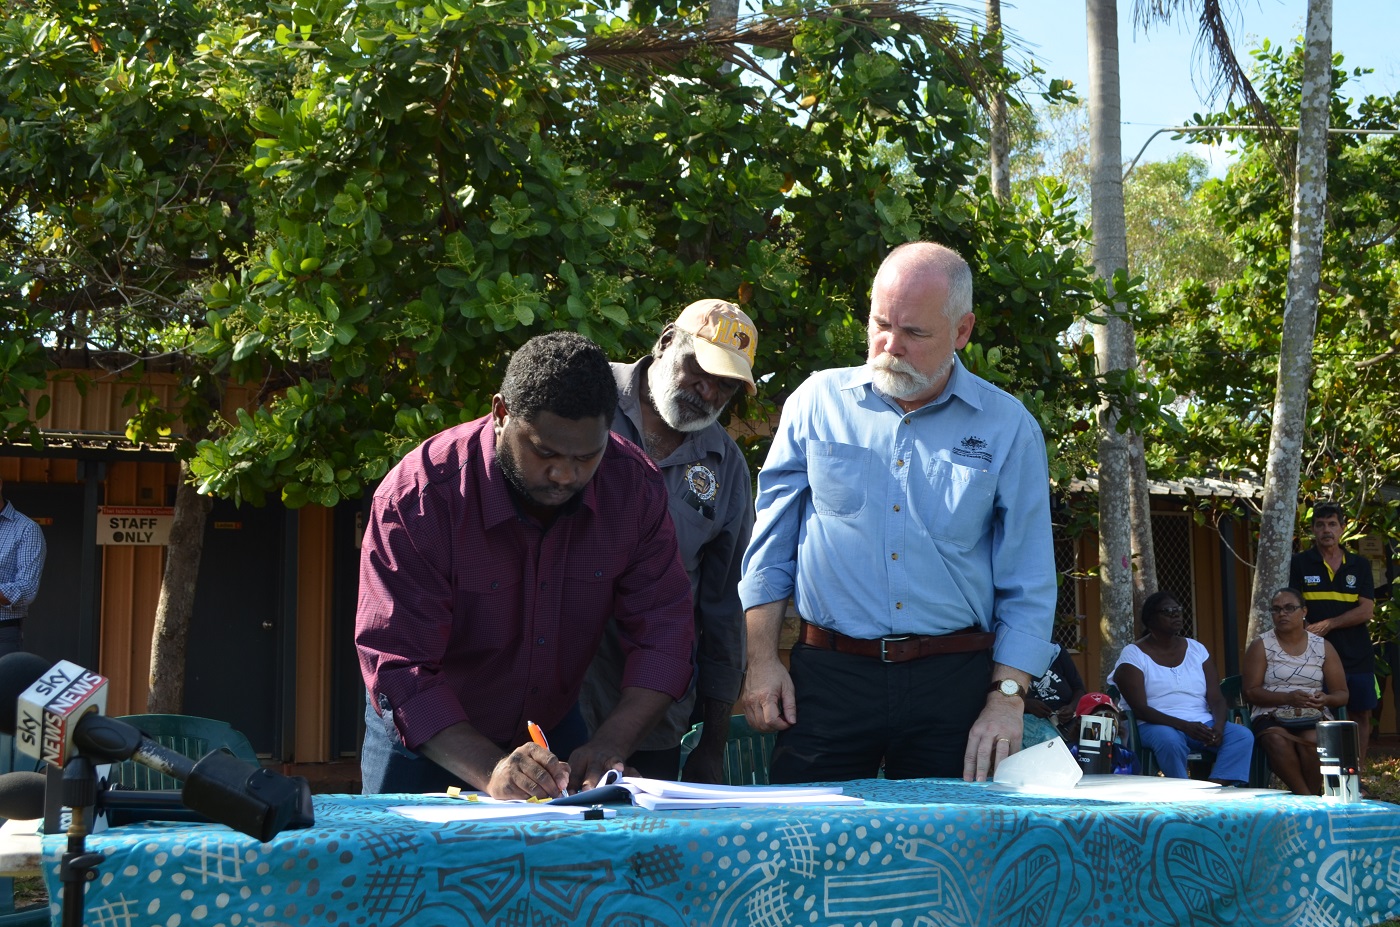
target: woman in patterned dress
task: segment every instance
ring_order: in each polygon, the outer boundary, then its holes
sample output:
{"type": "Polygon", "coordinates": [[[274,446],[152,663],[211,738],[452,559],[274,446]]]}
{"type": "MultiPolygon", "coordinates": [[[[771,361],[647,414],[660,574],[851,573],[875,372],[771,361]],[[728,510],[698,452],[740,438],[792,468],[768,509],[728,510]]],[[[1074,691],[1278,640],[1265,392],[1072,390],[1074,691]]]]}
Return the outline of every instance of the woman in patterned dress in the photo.
{"type": "Polygon", "coordinates": [[[1295,795],[1318,795],[1323,790],[1316,744],[1315,722],[1332,718],[1331,709],[1348,703],[1347,680],[1339,657],[1330,642],[1305,630],[1306,608],[1300,591],[1287,587],[1274,594],[1270,608],[1273,628],[1251,643],[1245,655],[1242,684],[1243,696],[1252,707],[1252,728],[1258,742],[1264,746],[1272,770],[1295,795]],[[1280,718],[1292,718],[1291,724],[1305,723],[1311,715],[1313,727],[1284,727],[1280,718]]]}

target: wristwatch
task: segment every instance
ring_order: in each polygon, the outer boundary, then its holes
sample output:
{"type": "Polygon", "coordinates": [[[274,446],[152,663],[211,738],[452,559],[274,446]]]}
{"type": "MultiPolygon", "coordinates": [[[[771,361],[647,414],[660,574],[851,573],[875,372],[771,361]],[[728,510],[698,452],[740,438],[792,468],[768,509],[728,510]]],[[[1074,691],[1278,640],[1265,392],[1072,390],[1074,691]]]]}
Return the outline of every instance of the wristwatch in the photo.
{"type": "Polygon", "coordinates": [[[1026,687],[1012,679],[1002,679],[1004,680],[994,681],[987,692],[998,692],[1004,696],[1009,697],[1019,697],[1024,698],[1028,691],[1026,687]]]}

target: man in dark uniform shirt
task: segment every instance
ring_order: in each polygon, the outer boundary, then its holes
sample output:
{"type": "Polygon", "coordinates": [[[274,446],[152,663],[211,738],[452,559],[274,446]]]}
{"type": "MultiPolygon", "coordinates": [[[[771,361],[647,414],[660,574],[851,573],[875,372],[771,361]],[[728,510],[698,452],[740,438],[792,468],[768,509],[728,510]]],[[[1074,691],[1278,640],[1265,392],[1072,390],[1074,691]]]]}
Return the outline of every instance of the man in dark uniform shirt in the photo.
{"type": "Polygon", "coordinates": [[[1302,592],[1307,609],[1307,629],[1330,641],[1342,660],[1350,693],[1346,717],[1358,725],[1359,757],[1364,763],[1371,726],[1371,715],[1378,702],[1373,649],[1368,624],[1374,612],[1374,591],[1370,561],[1339,547],[1346,519],[1338,505],[1326,503],[1315,506],[1312,521],[1314,547],[1293,556],[1290,567],[1290,586],[1302,592]]]}

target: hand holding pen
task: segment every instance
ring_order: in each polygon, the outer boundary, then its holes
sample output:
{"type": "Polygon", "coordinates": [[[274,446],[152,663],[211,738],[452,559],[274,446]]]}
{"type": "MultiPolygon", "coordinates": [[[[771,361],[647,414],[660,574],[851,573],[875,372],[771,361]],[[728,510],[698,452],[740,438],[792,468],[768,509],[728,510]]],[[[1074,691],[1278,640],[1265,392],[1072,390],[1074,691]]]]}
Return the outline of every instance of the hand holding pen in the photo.
{"type": "Polygon", "coordinates": [[[526,722],[531,741],[520,746],[498,761],[492,772],[486,792],[494,798],[505,799],[536,798],[553,798],[566,794],[571,768],[551,752],[542,730],[532,722],[526,722]]]}
{"type": "Polygon", "coordinates": [[[527,720],[526,728],[533,744],[544,750],[549,759],[553,759],[553,765],[560,767],[562,771],[551,770],[555,775],[555,781],[558,791],[554,797],[561,795],[567,795],[570,769],[569,765],[556,758],[551,750],[547,739],[542,728],[533,721],[527,720]]]}

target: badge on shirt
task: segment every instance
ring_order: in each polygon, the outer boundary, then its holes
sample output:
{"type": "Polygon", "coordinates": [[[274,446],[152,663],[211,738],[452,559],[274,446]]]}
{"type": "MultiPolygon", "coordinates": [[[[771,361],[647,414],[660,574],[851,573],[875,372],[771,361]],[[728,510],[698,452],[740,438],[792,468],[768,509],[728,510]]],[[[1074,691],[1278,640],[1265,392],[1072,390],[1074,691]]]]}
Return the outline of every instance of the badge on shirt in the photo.
{"type": "Polygon", "coordinates": [[[694,494],[702,503],[713,503],[717,494],[718,484],[717,479],[712,470],[702,464],[692,464],[686,468],[684,476],[687,483],[694,494]]]}
{"type": "Polygon", "coordinates": [[[1346,578],[1346,584],[1348,588],[1354,588],[1357,583],[1357,579],[1355,574],[1348,574],[1346,578]]]}
{"type": "Polygon", "coordinates": [[[707,518],[713,519],[715,515],[713,504],[717,496],[718,482],[714,472],[704,465],[696,463],[687,467],[684,473],[684,478],[689,489],[686,498],[686,502],[707,518]]]}
{"type": "Polygon", "coordinates": [[[1303,577],[1305,584],[1315,585],[1321,583],[1321,575],[1306,575],[1303,577]]]}

